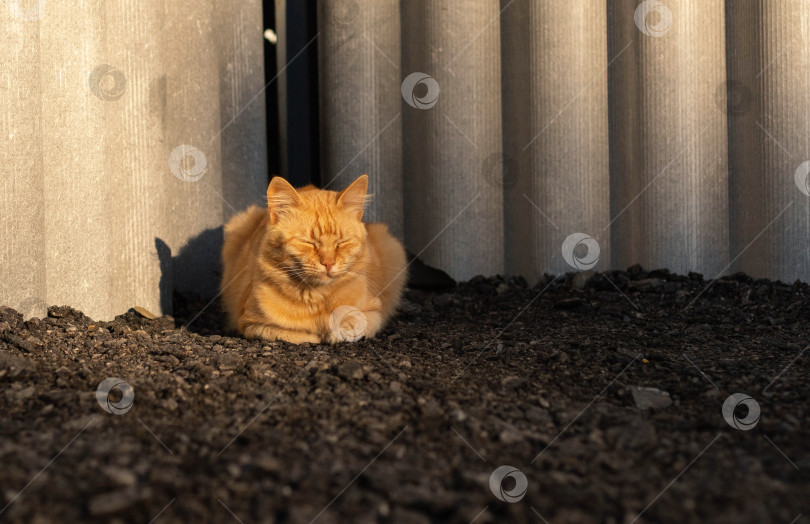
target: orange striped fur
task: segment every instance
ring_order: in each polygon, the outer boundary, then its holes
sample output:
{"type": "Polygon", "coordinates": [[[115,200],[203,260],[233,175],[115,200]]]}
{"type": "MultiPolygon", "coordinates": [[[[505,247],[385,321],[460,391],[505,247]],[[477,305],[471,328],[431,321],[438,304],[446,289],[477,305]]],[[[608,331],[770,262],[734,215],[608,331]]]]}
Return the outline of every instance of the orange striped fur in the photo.
{"type": "Polygon", "coordinates": [[[336,342],[374,336],[395,312],[406,281],[406,259],[403,247],[388,231],[384,224],[366,224],[362,222],[363,209],[367,199],[368,176],[362,175],[341,193],[308,186],[297,190],[281,177],[273,177],[267,191],[268,208],[251,207],[234,217],[226,224],[223,257],[224,271],[221,290],[229,325],[247,337],[301,343],[336,342]]]}

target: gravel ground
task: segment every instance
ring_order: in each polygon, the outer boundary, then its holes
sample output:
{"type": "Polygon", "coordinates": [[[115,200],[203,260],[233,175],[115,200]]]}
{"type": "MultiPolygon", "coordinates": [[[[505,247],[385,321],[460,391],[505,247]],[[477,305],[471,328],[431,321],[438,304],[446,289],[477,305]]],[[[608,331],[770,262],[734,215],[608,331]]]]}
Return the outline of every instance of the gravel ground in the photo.
{"type": "Polygon", "coordinates": [[[734,275],[709,284],[699,275],[680,276],[633,267],[626,271],[572,275],[528,288],[522,280],[478,277],[447,292],[409,291],[400,313],[378,338],[332,346],[249,341],[221,330],[222,316],[217,304],[177,300],[176,318],[147,319],[132,310],[110,322],[97,322],[67,307],[51,307],[47,319],[25,321],[10,308],[0,310],[0,521],[13,522],[468,522],[628,523],[633,522],[810,522],[810,429],[807,421],[809,288],[734,275]],[[98,403],[97,387],[110,377],[131,385],[115,388],[98,403]],[[733,408],[723,418],[726,400],[733,408]]]}

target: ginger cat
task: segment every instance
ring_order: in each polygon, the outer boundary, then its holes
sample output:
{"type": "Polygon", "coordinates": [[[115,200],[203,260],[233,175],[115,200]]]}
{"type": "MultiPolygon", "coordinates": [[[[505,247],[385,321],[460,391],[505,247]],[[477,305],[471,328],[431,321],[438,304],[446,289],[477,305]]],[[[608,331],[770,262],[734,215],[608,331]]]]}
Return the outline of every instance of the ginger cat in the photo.
{"type": "Polygon", "coordinates": [[[406,258],[404,248],[388,231],[384,224],[366,224],[361,221],[367,199],[368,177],[363,174],[341,193],[308,186],[296,190],[283,178],[273,177],[267,191],[268,208],[251,207],[234,217],[226,224],[223,252],[224,273],[220,288],[230,326],[249,338],[287,341],[293,343],[354,341],[364,336],[372,338],[394,313],[401,297],[406,280],[406,258]]]}

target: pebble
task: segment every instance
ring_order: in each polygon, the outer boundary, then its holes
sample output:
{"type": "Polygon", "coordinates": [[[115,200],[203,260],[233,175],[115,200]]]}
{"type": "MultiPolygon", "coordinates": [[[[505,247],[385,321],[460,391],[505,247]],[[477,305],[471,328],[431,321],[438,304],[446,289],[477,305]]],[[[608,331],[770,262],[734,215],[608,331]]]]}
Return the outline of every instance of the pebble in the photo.
{"type": "Polygon", "coordinates": [[[640,410],[657,409],[662,409],[672,405],[672,400],[668,392],[652,387],[648,387],[632,386],[631,391],[636,405],[640,410]]]}
{"type": "Polygon", "coordinates": [[[111,481],[120,486],[128,487],[134,485],[136,481],[136,475],[131,471],[122,467],[109,466],[104,469],[104,473],[111,481]]]}
{"type": "Polygon", "coordinates": [[[236,354],[232,353],[224,353],[216,356],[215,355],[214,362],[217,368],[222,371],[234,370],[238,368],[241,364],[241,359],[236,354]]]}
{"type": "Polygon", "coordinates": [[[29,386],[17,392],[16,392],[15,396],[18,401],[22,401],[31,397],[36,393],[37,389],[33,386],[29,386]]]}
{"type": "Polygon", "coordinates": [[[516,389],[520,387],[527,382],[527,378],[523,377],[513,376],[508,376],[503,379],[501,383],[504,388],[508,390],[512,390],[516,389]]]}
{"type": "Polygon", "coordinates": [[[499,437],[500,441],[507,445],[515,444],[515,443],[523,441],[524,439],[523,435],[515,428],[510,427],[500,432],[499,437]]]}
{"type": "Polygon", "coordinates": [[[3,336],[3,340],[11,344],[28,353],[32,352],[36,349],[32,344],[16,335],[8,333],[3,336]]]}
{"type": "Polygon", "coordinates": [[[120,512],[134,505],[138,500],[137,493],[132,489],[123,489],[94,496],[89,502],[88,507],[91,515],[98,516],[109,515],[120,512]]]}
{"type": "Polygon", "coordinates": [[[157,315],[156,315],[147,309],[143,307],[139,306],[136,306],[131,309],[139,315],[145,318],[152,320],[157,318],[157,315]]]}
{"type": "Polygon", "coordinates": [[[351,380],[362,379],[364,375],[364,371],[361,363],[355,360],[350,360],[341,364],[338,368],[338,375],[347,380],[351,380]]]}

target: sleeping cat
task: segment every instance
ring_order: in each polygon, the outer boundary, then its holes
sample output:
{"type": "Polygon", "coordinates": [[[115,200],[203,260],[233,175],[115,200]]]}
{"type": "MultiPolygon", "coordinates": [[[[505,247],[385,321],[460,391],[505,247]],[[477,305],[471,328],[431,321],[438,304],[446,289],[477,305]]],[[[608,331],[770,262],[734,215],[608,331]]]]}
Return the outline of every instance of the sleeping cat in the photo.
{"type": "Polygon", "coordinates": [[[230,326],[249,338],[283,340],[294,343],[354,341],[364,336],[373,337],[396,311],[406,280],[406,257],[403,247],[388,231],[384,224],[366,224],[361,221],[367,198],[368,176],[363,174],[341,193],[308,186],[297,190],[281,177],[273,177],[267,191],[268,208],[251,207],[234,217],[226,224],[223,257],[224,270],[221,291],[230,326]]]}

